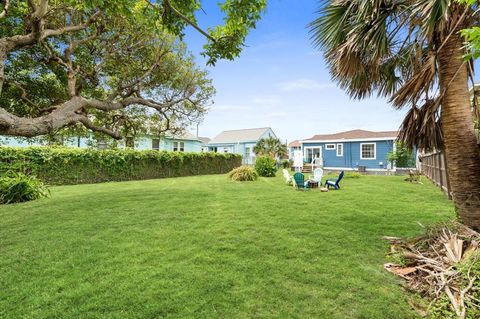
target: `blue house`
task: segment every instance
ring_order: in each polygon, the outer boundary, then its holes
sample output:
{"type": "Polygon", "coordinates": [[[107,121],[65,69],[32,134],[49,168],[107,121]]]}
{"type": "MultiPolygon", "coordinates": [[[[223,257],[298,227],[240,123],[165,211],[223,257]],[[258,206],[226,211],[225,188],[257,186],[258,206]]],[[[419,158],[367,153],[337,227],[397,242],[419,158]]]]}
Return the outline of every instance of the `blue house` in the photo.
{"type": "Polygon", "coordinates": [[[209,151],[227,153],[234,153],[242,155],[243,160],[243,164],[255,164],[255,155],[253,151],[253,148],[259,140],[263,138],[273,137],[277,137],[271,128],[266,127],[264,128],[260,128],[244,129],[223,131],[211,140],[209,141],[208,146],[209,151]]]}
{"type": "Polygon", "coordinates": [[[365,167],[367,171],[384,171],[388,169],[395,169],[387,160],[387,154],[395,149],[395,141],[398,135],[398,131],[391,131],[375,132],[357,129],[355,130],[331,134],[316,135],[308,139],[300,140],[302,154],[305,165],[313,164],[314,161],[322,163],[325,169],[338,170],[357,170],[362,167],[365,167]]]}

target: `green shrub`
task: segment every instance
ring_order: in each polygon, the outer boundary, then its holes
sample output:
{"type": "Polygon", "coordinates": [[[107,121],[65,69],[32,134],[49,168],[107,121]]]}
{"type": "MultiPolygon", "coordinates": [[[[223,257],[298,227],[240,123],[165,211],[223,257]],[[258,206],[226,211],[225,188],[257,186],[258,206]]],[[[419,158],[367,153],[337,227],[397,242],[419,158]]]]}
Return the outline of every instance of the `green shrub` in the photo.
{"type": "Polygon", "coordinates": [[[246,166],[241,166],[237,168],[236,168],[229,172],[229,178],[234,181],[253,181],[257,180],[258,176],[258,174],[252,167],[246,166]]]}
{"type": "Polygon", "coordinates": [[[40,198],[49,196],[49,191],[45,185],[40,180],[35,177],[16,172],[11,171],[0,178],[0,204],[5,204],[23,202],[39,199],[40,198]]]}
{"type": "Polygon", "coordinates": [[[72,184],[151,179],[160,178],[197,175],[216,174],[223,174],[241,165],[241,156],[236,154],[210,153],[188,153],[150,150],[140,151],[128,149],[106,150],[70,148],[35,147],[20,148],[0,147],[0,174],[11,170],[36,176],[47,183],[53,185],[72,184]]]}
{"type": "Polygon", "coordinates": [[[286,169],[290,168],[291,164],[289,160],[287,159],[283,159],[285,160],[282,160],[281,164],[284,169],[286,169]]]}
{"type": "Polygon", "coordinates": [[[277,169],[275,160],[273,158],[266,156],[261,156],[256,159],[255,168],[255,169],[259,175],[260,176],[267,177],[271,177],[275,176],[277,169]]]}

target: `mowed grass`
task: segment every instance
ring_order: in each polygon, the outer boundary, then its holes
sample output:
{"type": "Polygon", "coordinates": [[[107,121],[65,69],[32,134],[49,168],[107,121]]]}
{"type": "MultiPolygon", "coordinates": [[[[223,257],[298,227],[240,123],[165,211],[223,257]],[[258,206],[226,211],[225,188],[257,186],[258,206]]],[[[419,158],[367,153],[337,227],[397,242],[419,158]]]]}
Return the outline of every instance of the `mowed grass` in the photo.
{"type": "Polygon", "coordinates": [[[441,192],[427,181],[422,185],[404,182],[402,177],[363,176],[359,179],[343,179],[343,190],[324,193],[314,190],[303,192],[284,185],[281,177],[263,178],[256,182],[232,182],[224,175],[58,187],[52,188],[52,198],[21,204],[0,206],[0,318],[375,318],[415,318],[397,279],[382,269],[388,245],[380,236],[409,236],[423,232],[418,223],[426,225],[454,217],[453,208],[441,192]]]}

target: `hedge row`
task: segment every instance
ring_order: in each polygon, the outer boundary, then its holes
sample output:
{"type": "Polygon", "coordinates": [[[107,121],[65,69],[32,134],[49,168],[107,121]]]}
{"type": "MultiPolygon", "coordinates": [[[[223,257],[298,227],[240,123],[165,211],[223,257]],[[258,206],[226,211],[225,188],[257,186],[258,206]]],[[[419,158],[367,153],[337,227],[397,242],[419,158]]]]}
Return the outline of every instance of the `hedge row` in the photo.
{"type": "Polygon", "coordinates": [[[184,176],[227,173],[234,168],[241,165],[241,156],[234,154],[206,153],[186,153],[148,150],[142,151],[124,149],[118,150],[108,150],[38,147],[17,148],[9,147],[0,147],[0,175],[10,171],[21,172],[37,176],[45,182],[53,185],[91,183],[111,181],[124,181],[184,176]]]}

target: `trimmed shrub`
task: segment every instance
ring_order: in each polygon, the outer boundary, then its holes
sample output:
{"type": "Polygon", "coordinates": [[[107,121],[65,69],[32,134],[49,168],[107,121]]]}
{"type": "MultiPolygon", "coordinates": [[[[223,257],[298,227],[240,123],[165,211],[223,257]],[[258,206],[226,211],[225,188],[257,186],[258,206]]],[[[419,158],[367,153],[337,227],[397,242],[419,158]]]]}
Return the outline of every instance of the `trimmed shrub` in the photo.
{"type": "Polygon", "coordinates": [[[234,181],[254,181],[258,179],[258,174],[252,167],[246,166],[241,166],[237,168],[236,168],[229,172],[229,178],[234,181]]]}
{"type": "Polygon", "coordinates": [[[190,153],[148,150],[140,151],[128,149],[108,150],[41,147],[14,148],[10,147],[0,147],[0,175],[10,170],[36,176],[40,179],[49,184],[57,185],[68,184],[95,183],[99,182],[137,180],[184,176],[214,174],[224,174],[241,165],[241,156],[236,154],[210,153],[190,153]]]}
{"type": "Polygon", "coordinates": [[[286,169],[290,168],[291,164],[289,160],[287,159],[283,159],[281,163],[282,167],[282,168],[286,169]]]}
{"type": "Polygon", "coordinates": [[[49,196],[49,191],[45,185],[40,180],[35,177],[16,172],[11,171],[0,178],[0,204],[6,204],[24,202],[38,199],[40,198],[49,196]]]}
{"type": "Polygon", "coordinates": [[[259,175],[259,176],[266,177],[271,177],[275,176],[277,169],[275,160],[273,158],[266,156],[261,156],[256,159],[255,168],[255,169],[259,175]]]}

